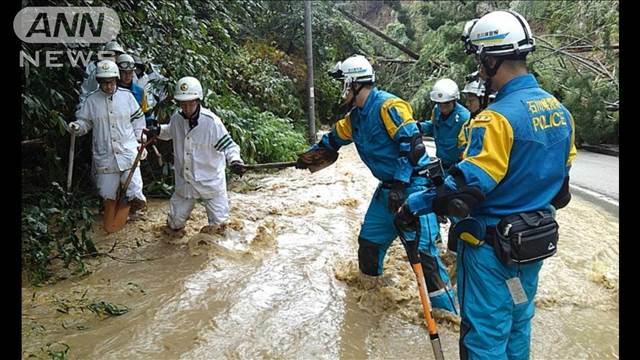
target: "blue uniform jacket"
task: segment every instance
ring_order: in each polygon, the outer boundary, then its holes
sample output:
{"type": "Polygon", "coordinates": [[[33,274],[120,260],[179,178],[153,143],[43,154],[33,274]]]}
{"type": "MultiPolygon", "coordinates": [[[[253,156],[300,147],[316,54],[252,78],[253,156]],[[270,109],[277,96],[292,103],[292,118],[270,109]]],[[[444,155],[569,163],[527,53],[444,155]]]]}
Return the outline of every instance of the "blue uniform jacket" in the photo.
{"type": "Polygon", "coordinates": [[[377,179],[384,182],[396,180],[406,183],[410,183],[414,169],[424,166],[428,163],[428,156],[425,152],[415,168],[409,161],[407,155],[410,150],[410,142],[412,137],[419,136],[419,130],[413,117],[411,106],[405,101],[387,92],[373,88],[367,98],[362,108],[355,107],[347,116],[337,122],[329,133],[324,135],[320,142],[325,146],[337,151],[340,147],[353,142],[357,148],[359,156],[377,179]]]}
{"type": "MultiPolygon", "coordinates": [[[[527,74],[512,79],[500,89],[495,102],[473,119],[469,125],[470,135],[469,143],[463,154],[463,160],[456,166],[462,171],[466,185],[478,187],[487,197],[470,214],[488,225],[494,225],[503,217],[511,214],[538,210],[548,208],[551,201],[561,188],[564,178],[568,176],[571,163],[577,152],[574,144],[575,134],[574,122],[571,114],[556,98],[540,88],[533,75],[527,74]]],[[[432,201],[435,196],[433,189],[410,196],[408,200],[409,207],[413,212],[424,213],[431,212],[432,201]]],[[[448,176],[446,183],[451,189],[456,188],[452,178],[448,176]]]]}
{"type": "Polygon", "coordinates": [[[433,136],[436,144],[436,156],[441,159],[447,167],[456,163],[460,160],[461,150],[458,146],[458,137],[464,124],[470,119],[470,112],[462,105],[456,102],[453,110],[446,119],[442,119],[438,106],[434,107],[431,120],[426,121],[422,123],[422,131],[424,136],[433,136]]]}

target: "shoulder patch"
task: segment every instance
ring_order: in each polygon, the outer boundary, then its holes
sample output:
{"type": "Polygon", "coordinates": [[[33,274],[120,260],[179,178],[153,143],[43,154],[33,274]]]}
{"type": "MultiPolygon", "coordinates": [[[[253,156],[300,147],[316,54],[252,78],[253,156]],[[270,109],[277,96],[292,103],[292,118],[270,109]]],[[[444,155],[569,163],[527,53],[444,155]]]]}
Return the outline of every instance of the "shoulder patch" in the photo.
{"type": "Polygon", "coordinates": [[[390,136],[393,139],[399,128],[408,123],[414,122],[411,105],[407,102],[397,97],[393,97],[384,101],[380,109],[380,115],[383,121],[383,124],[387,132],[390,136]],[[390,114],[393,109],[396,119],[390,114]]]}
{"type": "Polygon", "coordinates": [[[496,119],[504,116],[498,112],[494,110],[489,109],[485,109],[479,114],[475,116],[474,121],[477,122],[488,122],[494,119],[496,119]]]}
{"type": "Polygon", "coordinates": [[[475,122],[487,122],[491,120],[493,118],[489,115],[484,113],[479,113],[474,119],[475,122]]]}

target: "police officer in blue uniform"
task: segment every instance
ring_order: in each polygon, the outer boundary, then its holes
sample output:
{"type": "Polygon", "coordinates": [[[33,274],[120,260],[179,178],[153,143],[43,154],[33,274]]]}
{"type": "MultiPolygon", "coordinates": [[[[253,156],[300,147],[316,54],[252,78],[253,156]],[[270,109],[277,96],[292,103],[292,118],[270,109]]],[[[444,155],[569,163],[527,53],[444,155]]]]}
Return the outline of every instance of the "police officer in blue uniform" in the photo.
{"type": "MultiPolygon", "coordinates": [[[[383,263],[387,250],[398,234],[393,222],[394,216],[408,194],[425,190],[429,179],[417,174],[418,170],[425,166],[429,159],[409,103],[391,94],[374,87],[375,75],[369,61],[361,55],[354,55],[343,62],[339,62],[330,73],[335,77],[344,81],[342,98],[351,110],[345,117],[337,122],[329,133],[324,135],[320,141],[298,159],[298,168],[308,168],[313,171],[317,163],[306,161],[308,155],[328,153],[329,162],[337,160],[337,151],[343,146],[353,142],[361,159],[380,182],[369,205],[358,239],[359,245],[358,254],[359,268],[365,275],[380,276],[383,271],[383,263]]],[[[433,213],[421,215],[421,235],[418,241],[418,249],[425,275],[429,294],[433,307],[457,313],[454,296],[446,270],[440,258],[435,242],[440,228],[433,213]]],[[[414,238],[415,234],[406,234],[407,238],[414,238]]]]}
{"type": "Polygon", "coordinates": [[[557,242],[557,224],[553,218],[556,209],[566,206],[570,199],[568,188],[570,166],[576,154],[574,143],[575,129],[572,115],[555,97],[543,90],[527,70],[526,55],[534,49],[534,40],[529,25],[522,16],[512,11],[496,11],[483,16],[472,25],[466,51],[475,55],[480,64],[480,75],[486,82],[487,90],[498,91],[495,101],[470,122],[470,139],[461,162],[455,166],[440,186],[410,195],[395,218],[403,229],[411,229],[416,216],[434,211],[438,214],[459,216],[462,220],[457,223],[457,284],[461,316],[460,353],[462,359],[528,359],[530,354],[531,319],[534,315],[538,275],[544,259],[554,254],[557,242]]]}
{"type": "Polygon", "coordinates": [[[435,83],[433,89],[430,93],[430,99],[437,104],[433,109],[431,120],[425,121],[421,124],[423,135],[433,137],[436,145],[436,156],[442,160],[443,166],[447,169],[457,163],[461,158],[461,154],[458,148],[458,136],[463,126],[470,118],[470,112],[462,105],[458,101],[460,98],[460,93],[457,85],[452,79],[441,79],[435,83]]]}
{"type": "Polygon", "coordinates": [[[136,83],[135,75],[134,73],[135,65],[133,57],[127,54],[122,54],[117,57],[116,62],[120,71],[120,79],[118,85],[120,87],[131,91],[141,108],[145,116],[145,121],[147,126],[155,125],[155,117],[148,103],[147,94],[145,90],[136,83]]]}

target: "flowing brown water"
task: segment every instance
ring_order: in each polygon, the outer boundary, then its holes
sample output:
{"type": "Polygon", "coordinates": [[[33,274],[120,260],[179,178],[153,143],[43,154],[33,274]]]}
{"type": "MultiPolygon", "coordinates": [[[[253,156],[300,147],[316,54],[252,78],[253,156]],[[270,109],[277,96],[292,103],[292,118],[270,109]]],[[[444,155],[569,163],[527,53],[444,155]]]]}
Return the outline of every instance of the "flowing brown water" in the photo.
{"type": "MultiPolygon", "coordinates": [[[[81,277],[73,275],[50,286],[22,288],[22,355],[47,358],[47,351],[58,351],[68,345],[70,359],[361,359],[432,358],[414,279],[399,240],[394,243],[385,261],[385,274],[376,280],[360,274],[357,265],[357,233],[376,183],[351,146],[344,148],[336,164],[314,175],[293,168],[271,174],[249,175],[231,187],[231,221],[224,234],[203,235],[197,232],[207,222],[203,208],[197,205],[182,240],[162,234],[168,204],[166,200],[151,200],[147,221],[129,223],[121,232],[107,236],[97,225],[94,233],[101,251],[107,252],[116,244],[112,255],[127,262],[103,257],[88,260],[91,274],[81,277]],[[130,311],[120,316],[99,316],[86,306],[101,301],[127,307],[130,311]]],[[[541,272],[532,337],[532,359],[597,359],[618,358],[618,219],[575,196],[570,205],[557,214],[561,229],[558,255],[546,260],[541,272]]],[[[459,320],[436,314],[446,359],[458,358],[459,320]]]]}

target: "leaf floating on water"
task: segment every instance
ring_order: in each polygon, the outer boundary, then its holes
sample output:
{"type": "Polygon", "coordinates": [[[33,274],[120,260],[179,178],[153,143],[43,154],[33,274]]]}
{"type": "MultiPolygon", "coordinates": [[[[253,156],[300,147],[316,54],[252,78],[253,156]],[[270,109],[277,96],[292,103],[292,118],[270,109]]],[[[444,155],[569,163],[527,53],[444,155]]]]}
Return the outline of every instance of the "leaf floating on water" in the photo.
{"type": "Polygon", "coordinates": [[[113,304],[108,302],[103,301],[99,301],[88,305],[87,308],[100,316],[117,316],[122,315],[128,312],[130,310],[125,306],[121,306],[113,304]]]}

